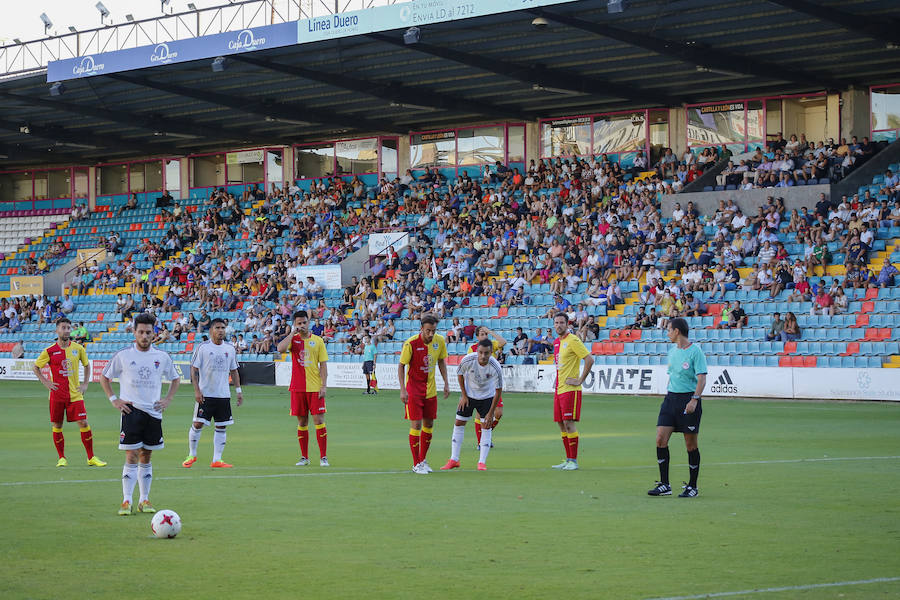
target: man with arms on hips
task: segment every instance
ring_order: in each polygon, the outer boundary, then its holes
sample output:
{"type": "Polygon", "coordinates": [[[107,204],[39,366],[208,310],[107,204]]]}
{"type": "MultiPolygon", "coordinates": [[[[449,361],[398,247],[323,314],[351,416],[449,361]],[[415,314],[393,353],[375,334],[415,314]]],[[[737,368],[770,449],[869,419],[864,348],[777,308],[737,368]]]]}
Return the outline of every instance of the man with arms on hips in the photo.
{"type": "MultiPolygon", "coordinates": [[[[492,356],[498,358],[508,341],[501,336],[485,326],[481,326],[476,331],[476,342],[471,345],[469,351],[471,353],[476,353],[479,343],[483,340],[491,338],[492,350],[492,356]]],[[[480,417],[476,414],[474,421],[475,425],[476,442],[476,448],[480,448],[482,437],[482,423],[480,417]]],[[[496,428],[503,414],[503,401],[501,396],[494,416],[493,428],[496,428]]]]}
{"type": "Polygon", "coordinates": [[[197,461],[197,451],[203,427],[215,422],[213,459],[209,467],[216,468],[230,468],[234,466],[223,461],[222,456],[226,442],[226,426],[234,423],[231,406],[229,383],[229,376],[234,382],[238,406],[242,406],[243,398],[236,357],[236,350],[232,344],[225,342],[225,321],[220,318],[215,318],[210,321],[209,328],[210,340],[197,346],[191,359],[191,380],[194,388],[195,406],[192,426],[189,431],[189,454],[183,463],[184,468],[189,468],[197,461]]]}
{"type": "Polygon", "coordinates": [[[699,474],[700,456],[698,445],[699,426],[702,415],[701,396],[706,384],[707,368],[705,357],[699,346],[688,339],[688,324],[683,318],[674,318],[668,324],[668,338],[674,345],[668,352],[668,391],[660,409],[657,425],[656,446],[660,480],[647,494],[651,496],[671,496],[671,487],[669,483],[669,455],[668,442],[673,431],[683,433],[688,456],[689,470],[689,481],[679,497],[692,498],[698,495],[697,479],[699,474]]]}
{"type": "Polygon", "coordinates": [[[156,512],[148,498],[152,482],[152,451],[164,448],[162,425],[162,413],[170,404],[180,384],[180,377],[169,354],[152,346],[151,342],[156,317],[148,313],[141,313],[134,318],[134,344],[116,353],[104,369],[100,380],[102,388],[115,408],[121,412],[121,421],[119,449],[126,451],[126,461],[122,471],[123,500],[118,514],[124,516],[133,514],[132,500],[135,483],[139,486],[140,497],[138,511],[146,513],[156,512]],[[161,397],[163,379],[172,381],[165,398],[161,397]],[[119,397],[112,392],[111,381],[119,378],[119,397]]]}
{"type": "Polygon", "coordinates": [[[401,383],[400,397],[405,407],[405,417],[410,423],[409,442],[413,460],[413,472],[420,474],[427,474],[433,471],[426,461],[427,454],[433,434],[433,427],[437,412],[437,396],[435,378],[435,366],[439,367],[444,383],[443,397],[448,399],[450,392],[446,364],[448,354],[444,337],[435,333],[438,320],[437,316],[427,313],[422,315],[420,333],[411,337],[404,342],[398,366],[398,379],[401,383]]]}
{"type": "Polygon", "coordinates": [[[312,414],[320,456],[320,466],[328,468],[327,449],[327,432],[325,422],[326,407],[325,400],[327,388],[327,366],[328,356],[323,338],[310,333],[308,312],[301,310],[293,314],[293,327],[291,332],[278,343],[277,350],[282,353],[291,352],[292,374],[290,386],[291,408],[291,415],[298,419],[298,429],[297,434],[302,456],[295,466],[305,466],[309,464],[308,453],[309,434],[308,429],[309,415],[312,414]]]}
{"type": "Polygon", "coordinates": [[[493,350],[491,340],[485,338],[478,342],[476,352],[466,355],[460,363],[457,371],[461,395],[451,442],[451,457],[441,470],[448,470],[460,467],[459,459],[464,437],[466,423],[475,411],[482,418],[483,430],[479,449],[480,453],[477,468],[480,472],[486,470],[486,460],[491,447],[492,428],[495,424],[495,414],[499,404],[503,383],[500,363],[492,356],[493,350]]]}
{"type": "Polygon", "coordinates": [[[567,459],[559,464],[553,466],[554,469],[567,470],[578,470],[577,458],[579,437],[576,425],[581,416],[582,384],[590,372],[594,362],[590,353],[579,338],[569,332],[569,319],[564,313],[558,313],[554,318],[554,329],[558,337],[554,342],[554,361],[557,372],[554,400],[554,419],[559,425],[567,459]],[[580,376],[578,368],[583,359],[584,366],[580,376]]]}
{"type": "Polygon", "coordinates": [[[56,323],[57,342],[43,350],[33,365],[33,370],[38,379],[50,391],[49,400],[52,438],[58,454],[57,467],[65,467],[68,463],[64,453],[63,416],[69,422],[78,421],[82,440],[87,456],[89,466],[106,466],[106,462],[95,456],[93,452],[92,431],[88,423],[84,401],[84,395],[88,388],[91,374],[89,361],[84,348],[71,340],[71,321],[65,317],[60,317],[56,323]],[[40,370],[49,364],[51,379],[46,378],[40,370]],[[80,382],[78,371],[79,362],[83,367],[84,383],[80,382]]]}

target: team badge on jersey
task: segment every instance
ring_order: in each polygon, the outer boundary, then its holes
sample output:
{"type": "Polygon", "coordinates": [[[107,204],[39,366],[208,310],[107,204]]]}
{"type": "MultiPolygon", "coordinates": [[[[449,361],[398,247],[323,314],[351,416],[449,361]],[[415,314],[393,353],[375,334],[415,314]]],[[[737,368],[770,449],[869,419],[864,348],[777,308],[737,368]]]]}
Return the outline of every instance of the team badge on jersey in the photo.
{"type": "Polygon", "coordinates": [[[155,368],[158,369],[160,365],[160,361],[154,361],[155,368]]]}
{"type": "Polygon", "coordinates": [[[682,369],[686,370],[689,369],[690,366],[688,362],[683,362],[682,365],[682,369]]]}
{"type": "Polygon", "coordinates": [[[434,350],[437,350],[438,349],[438,345],[439,344],[435,343],[434,342],[432,346],[434,350]]]}

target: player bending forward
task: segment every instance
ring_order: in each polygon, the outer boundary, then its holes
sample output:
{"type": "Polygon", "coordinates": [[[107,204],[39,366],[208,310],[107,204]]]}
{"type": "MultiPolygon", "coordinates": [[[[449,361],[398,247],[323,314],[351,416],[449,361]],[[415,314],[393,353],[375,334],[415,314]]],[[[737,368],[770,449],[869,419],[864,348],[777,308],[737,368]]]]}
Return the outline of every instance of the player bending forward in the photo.
{"type": "Polygon", "coordinates": [[[503,383],[500,363],[492,356],[493,348],[490,340],[483,339],[477,343],[477,352],[466,355],[458,366],[458,378],[461,395],[451,442],[451,457],[441,470],[448,470],[460,467],[459,458],[464,439],[466,423],[476,411],[481,418],[483,431],[480,442],[480,453],[477,468],[480,472],[487,470],[485,463],[491,447],[492,430],[495,423],[495,415],[501,396],[503,383]]]}
{"type": "Polygon", "coordinates": [[[398,367],[398,381],[402,382],[400,393],[401,400],[405,406],[405,418],[410,422],[409,439],[410,448],[413,458],[413,473],[426,474],[433,472],[426,459],[433,433],[434,420],[437,413],[437,396],[435,380],[435,366],[439,367],[444,383],[443,397],[448,399],[450,392],[445,359],[448,355],[445,341],[442,335],[435,334],[438,318],[431,314],[425,314],[421,319],[420,333],[411,337],[404,342],[398,367]]]}
{"type": "MultiPolygon", "coordinates": [[[[493,338],[490,342],[492,346],[492,355],[497,359],[507,343],[507,340],[486,326],[480,326],[476,332],[477,341],[470,346],[470,353],[476,353],[478,345],[482,340],[487,340],[493,338]]],[[[474,424],[476,439],[476,448],[480,448],[482,436],[482,423],[480,418],[476,415],[474,419],[474,424]]],[[[501,396],[494,412],[494,419],[492,429],[496,429],[503,414],[503,400],[501,396]]]]}
{"type": "Polygon", "coordinates": [[[121,424],[119,449],[127,452],[122,478],[123,500],[118,514],[124,516],[133,514],[132,502],[135,483],[139,485],[140,498],[138,510],[145,513],[156,512],[149,500],[152,479],[151,451],[163,448],[162,413],[170,404],[180,384],[180,377],[169,354],[152,346],[151,341],[156,318],[146,312],[135,317],[135,344],[116,353],[103,371],[100,382],[112,405],[121,412],[121,424]],[[120,392],[118,397],[112,392],[111,381],[119,377],[120,392]],[[161,399],[162,379],[171,381],[166,397],[161,399]]]}
{"type": "Polygon", "coordinates": [[[222,456],[226,442],[226,426],[234,423],[231,406],[229,383],[229,376],[233,379],[237,396],[237,405],[241,407],[243,400],[235,349],[232,344],[225,342],[225,321],[219,317],[210,322],[210,341],[202,343],[195,349],[191,362],[191,380],[193,384],[195,397],[195,406],[192,426],[189,431],[189,454],[182,464],[185,468],[189,468],[197,461],[197,451],[203,427],[215,422],[214,447],[211,468],[230,468],[234,466],[223,461],[222,456]]]}
{"type": "Polygon", "coordinates": [[[699,430],[702,413],[701,396],[706,384],[707,366],[704,354],[697,344],[692,344],[688,337],[689,329],[684,318],[675,318],[668,323],[668,338],[674,345],[668,353],[668,390],[660,409],[657,425],[656,448],[660,477],[660,481],[647,493],[651,496],[671,496],[671,487],[669,483],[669,455],[668,442],[673,432],[683,433],[688,456],[689,470],[689,481],[679,497],[686,498],[696,497],[699,493],[697,485],[700,462],[698,443],[699,430]]]}
{"type": "Polygon", "coordinates": [[[57,340],[54,344],[43,350],[33,365],[33,371],[42,384],[50,391],[49,397],[50,417],[53,441],[58,453],[57,467],[64,467],[68,465],[64,452],[63,417],[69,422],[78,421],[82,440],[87,456],[89,466],[107,466],[105,462],[93,454],[92,432],[87,420],[84,396],[88,389],[90,378],[90,365],[84,347],[71,340],[71,321],[64,317],[57,320],[56,327],[57,340]],[[49,364],[51,378],[47,379],[40,370],[49,364]],[[84,383],[80,382],[78,371],[79,363],[83,366],[84,383]]]}

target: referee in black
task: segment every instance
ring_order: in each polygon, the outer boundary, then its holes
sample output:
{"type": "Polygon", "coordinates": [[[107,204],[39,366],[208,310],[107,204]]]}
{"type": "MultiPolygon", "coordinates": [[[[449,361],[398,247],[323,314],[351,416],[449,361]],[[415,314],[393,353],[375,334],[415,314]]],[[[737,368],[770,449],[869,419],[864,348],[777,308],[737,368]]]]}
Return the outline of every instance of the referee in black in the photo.
{"type": "Polygon", "coordinates": [[[656,442],[660,480],[647,494],[651,496],[668,496],[672,494],[669,482],[669,465],[670,457],[668,442],[673,432],[683,433],[688,456],[689,470],[689,481],[679,497],[692,498],[698,495],[697,481],[699,472],[700,456],[698,445],[699,428],[702,415],[701,396],[706,384],[707,366],[705,357],[698,345],[691,342],[688,337],[689,330],[685,318],[675,318],[668,323],[668,339],[675,345],[668,352],[668,390],[658,415],[656,442]]]}

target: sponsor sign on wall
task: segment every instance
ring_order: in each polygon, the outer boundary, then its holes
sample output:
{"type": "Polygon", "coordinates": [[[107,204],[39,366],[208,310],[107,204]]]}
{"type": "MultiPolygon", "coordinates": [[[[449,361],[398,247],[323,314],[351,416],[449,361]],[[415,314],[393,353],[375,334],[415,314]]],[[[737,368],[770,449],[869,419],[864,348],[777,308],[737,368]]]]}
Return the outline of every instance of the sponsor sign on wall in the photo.
{"type": "Polygon", "coordinates": [[[380,255],[384,255],[389,247],[393,247],[397,252],[409,245],[409,236],[408,232],[402,231],[379,233],[373,233],[369,235],[368,246],[370,256],[380,255]]]}
{"type": "Polygon", "coordinates": [[[847,400],[866,399],[900,401],[900,377],[895,369],[874,368],[858,369],[834,368],[795,368],[792,374],[795,397],[847,400]]]}
{"type": "Polygon", "coordinates": [[[10,276],[10,296],[43,295],[44,291],[42,276],[10,276]]]}
{"type": "Polygon", "coordinates": [[[341,265],[313,265],[309,266],[294,267],[288,270],[288,274],[296,277],[298,281],[302,280],[305,286],[307,277],[313,277],[316,281],[326,289],[341,289],[341,265]]]}
{"type": "Polygon", "coordinates": [[[245,52],[297,44],[297,26],[295,22],[289,22],[252,28],[200,37],[178,40],[108,52],[48,62],[47,81],[52,82],[147,68],[162,65],[230,55],[245,52]]]}
{"type": "Polygon", "coordinates": [[[249,163],[263,163],[265,150],[248,150],[246,151],[239,151],[226,153],[226,163],[229,165],[233,165],[249,163]]]}

